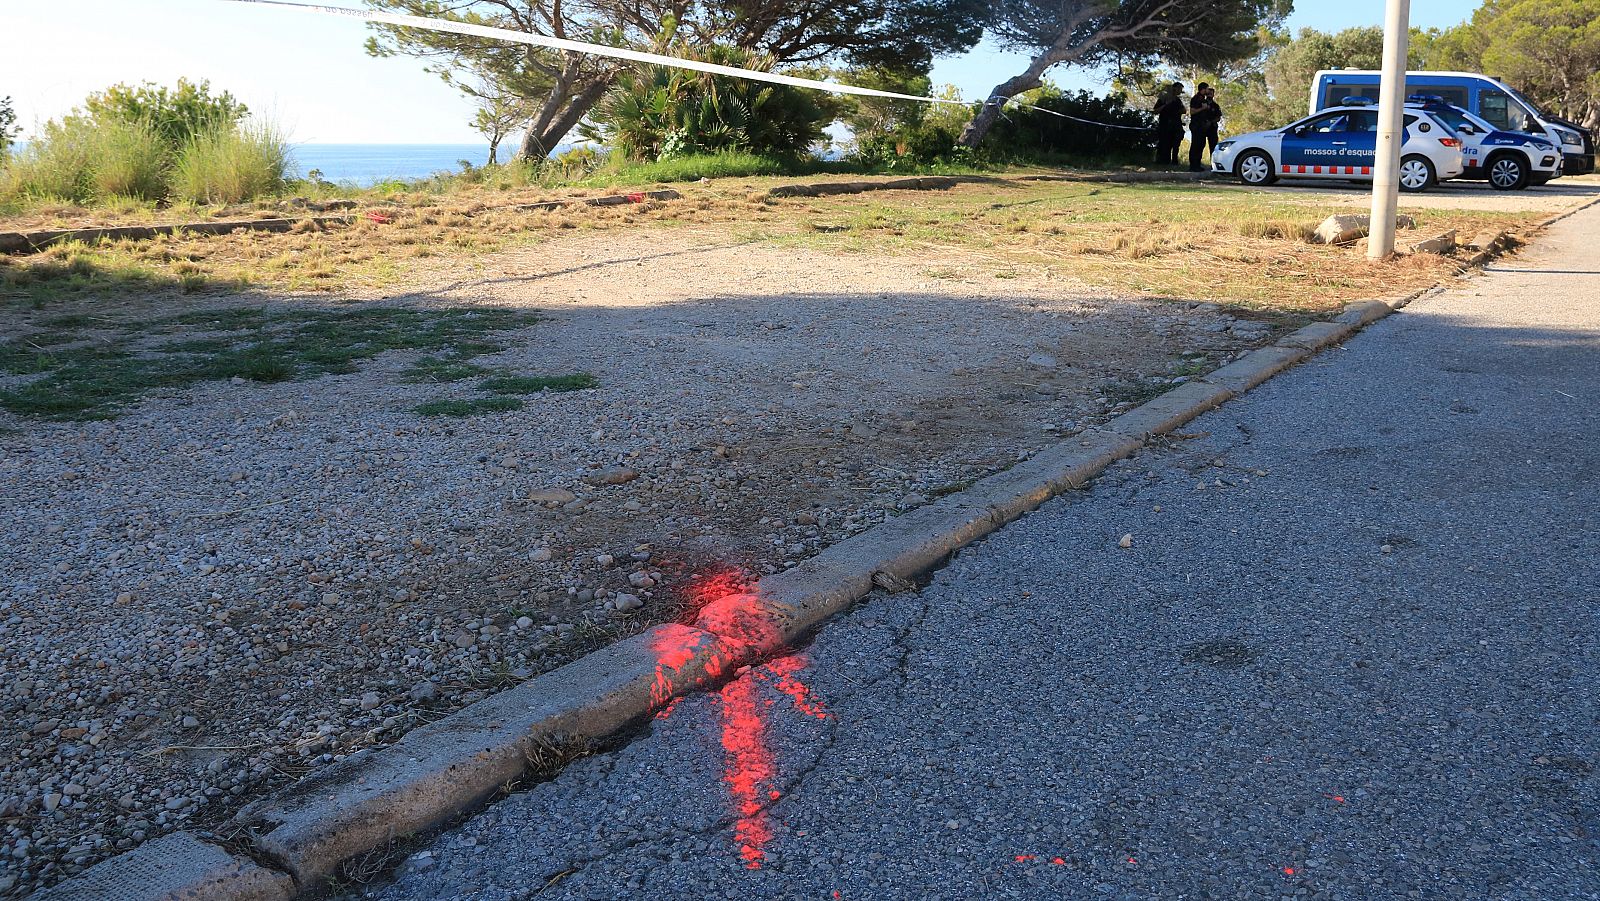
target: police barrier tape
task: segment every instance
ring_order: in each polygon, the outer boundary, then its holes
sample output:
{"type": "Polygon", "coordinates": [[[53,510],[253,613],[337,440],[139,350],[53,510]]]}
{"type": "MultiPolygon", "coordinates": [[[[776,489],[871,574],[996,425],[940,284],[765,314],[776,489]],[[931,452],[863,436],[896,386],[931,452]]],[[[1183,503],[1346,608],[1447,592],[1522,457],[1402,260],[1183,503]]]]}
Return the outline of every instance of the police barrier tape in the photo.
{"type": "MultiPolygon", "coordinates": [[[[841,94],[968,107],[964,101],[915,95],[742,68],[619,47],[614,47],[459,21],[370,10],[292,2],[288,0],[227,0],[231,2],[260,4],[357,19],[372,23],[436,31],[519,43],[576,53],[580,53],[841,94]]],[[[1104,127],[1134,130],[1152,130],[1148,127],[1118,125],[1079,118],[1006,98],[992,97],[985,104],[1008,103],[1070,120],[1104,127]]]]}

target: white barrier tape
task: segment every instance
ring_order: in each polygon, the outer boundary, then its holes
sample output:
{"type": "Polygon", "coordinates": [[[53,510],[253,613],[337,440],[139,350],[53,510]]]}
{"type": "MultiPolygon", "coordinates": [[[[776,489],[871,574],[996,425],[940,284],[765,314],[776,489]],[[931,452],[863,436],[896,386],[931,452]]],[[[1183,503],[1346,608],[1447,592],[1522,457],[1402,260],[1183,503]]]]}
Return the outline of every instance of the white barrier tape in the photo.
{"type": "MultiPolygon", "coordinates": [[[[228,0],[234,2],[262,4],[357,19],[370,22],[508,41],[570,52],[581,53],[841,94],[911,101],[924,103],[970,106],[963,101],[914,95],[741,68],[630,49],[569,40],[520,31],[449,20],[370,10],[292,2],[288,0],[228,0]]],[[[1066,119],[1104,127],[1143,130],[1148,128],[1095,122],[1005,98],[991,97],[986,103],[1010,103],[1066,119]]]]}

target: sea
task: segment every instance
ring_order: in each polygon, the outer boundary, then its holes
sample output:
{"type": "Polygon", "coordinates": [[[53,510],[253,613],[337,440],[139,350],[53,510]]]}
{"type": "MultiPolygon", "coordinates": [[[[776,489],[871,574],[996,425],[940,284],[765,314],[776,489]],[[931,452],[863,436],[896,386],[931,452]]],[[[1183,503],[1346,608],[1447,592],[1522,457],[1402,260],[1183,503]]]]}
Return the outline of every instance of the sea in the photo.
{"type": "MultiPolygon", "coordinates": [[[[325,181],[365,187],[392,179],[408,180],[426,178],[438,172],[460,172],[463,160],[475,167],[484,165],[489,157],[487,144],[334,144],[302,143],[291,146],[291,175],[304,178],[316,170],[325,181]]],[[[500,146],[500,157],[513,157],[517,149],[515,142],[508,142],[500,146]]]]}

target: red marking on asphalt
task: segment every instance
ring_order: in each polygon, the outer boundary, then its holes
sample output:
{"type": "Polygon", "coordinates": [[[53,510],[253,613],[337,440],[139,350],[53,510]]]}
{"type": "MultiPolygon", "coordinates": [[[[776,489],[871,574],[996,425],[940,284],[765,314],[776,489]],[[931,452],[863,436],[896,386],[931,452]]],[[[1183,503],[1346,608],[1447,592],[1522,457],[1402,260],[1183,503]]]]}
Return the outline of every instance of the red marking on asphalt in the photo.
{"type": "Polygon", "coordinates": [[[1014,860],[1019,863],[1029,862],[1036,859],[1036,855],[1026,854],[1015,855],[1014,860]]]}
{"type": "Polygon", "coordinates": [[[1288,876],[1293,876],[1296,872],[1295,868],[1291,866],[1286,866],[1281,868],[1283,873],[1288,876]]]}
{"type": "Polygon", "coordinates": [[[1137,860],[1131,856],[1126,857],[1126,862],[1131,865],[1137,865],[1137,860]]]}
{"type": "Polygon", "coordinates": [[[778,689],[791,697],[796,708],[807,715],[820,719],[825,719],[830,715],[823,706],[812,698],[809,688],[793,675],[805,667],[807,661],[800,655],[793,655],[774,660],[760,669],[774,677],[772,683],[778,689]]]}
{"type": "Polygon", "coordinates": [[[721,691],[722,725],[721,743],[725,753],[724,781],[729,790],[737,817],[734,831],[741,855],[748,869],[759,869],[764,858],[764,846],[771,837],[771,827],[766,816],[762,788],[770,784],[776,773],[774,754],[765,739],[766,727],[762,713],[756,680],[740,677],[727,684],[721,691]]]}
{"type": "Polygon", "coordinates": [[[1342,804],[1346,803],[1346,799],[1341,795],[1323,793],[1324,797],[1337,803],[1342,804]]]}
{"type": "Polygon", "coordinates": [[[1066,862],[1063,858],[1058,856],[1051,859],[1051,864],[1057,866],[1064,866],[1066,862]]]}
{"type": "MultiPolygon", "coordinates": [[[[802,655],[787,655],[742,671],[719,691],[722,748],[724,752],[723,776],[735,814],[734,839],[747,869],[760,869],[773,832],[767,809],[783,795],[774,784],[778,773],[775,753],[768,736],[771,701],[761,697],[761,687],[768,684],[789,697],[797,710],[811,717],[826,718],[829,714],[797,675],[808,663],[802,655]]],[[[731,649],[732,660],[713,655],[706,663],[706,671],[714,678],[735,661],[770,652],[781,645],[781,626],[761,602],[754,586],[741,572],[723,569],[693,580],[683,594],[698,613],[697,622],[731,649]]],[[[698,633],[689,633],[689,637],[658,639],[656,678],[651,697],[663,704],[674,692],[673,676],[694,658],[698,633]]]]}

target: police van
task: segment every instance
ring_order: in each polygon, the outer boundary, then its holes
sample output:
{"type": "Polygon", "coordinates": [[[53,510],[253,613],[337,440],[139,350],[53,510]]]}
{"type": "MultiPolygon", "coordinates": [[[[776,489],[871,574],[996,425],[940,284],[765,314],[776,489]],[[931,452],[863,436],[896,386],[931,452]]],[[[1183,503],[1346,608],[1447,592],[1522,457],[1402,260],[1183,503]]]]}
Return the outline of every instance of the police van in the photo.
{"type": "MultiPolygon", "coordinates": [[[[1282,128],[1234,136],[1220,142],[1212,155],[1213,172],[1233,174],[1249,186],[1269,185],[1281,178],[1325,180],[1368,181],[1373,179],[1378,129],[1378,109],[1372,101],[1353,96],[1349,103],[1327,109],[1282,128]]],[[[1399,188],[1408,192],[1425,191],[1444,179],[1460,177],[1466,168],[1462,140],[1448,127],[1419,105],[1407,103],[1403,116],[1404,136],[1401,148],[1399,188]]]]}
{"type": "MultiPolygon", "coordinates": [[[[1406,94],[1411,95],[1430,95],[1471,112],[1503,131],[1544,134],[1563,150],[1563,175],[1580,175],[1595,171],[1595,146],[1592,132],[1568,121],[1547,114],[1503,82],[1479,73],[1436,71],[1411,71],[1406,73],[1406,94]]],[[[1348,96],[1365,97],[1375,102],[1379,95],[1381,72],[1369,70],[1340,69],[1318,71],[1312,82],[1309,111],[1313,113],[1343,103],[1348,96]]]]}
{"type": "Polygon", "coordinates": [[[1485,120],[1436,96],[1411,96],[1406,102],[1424,109],[1437,120],[1453,130],[1462,142],[1466,167],[1462,178],[1486,180],[1496,190],[1520,190],[1530,185],[1542,185],[1559,175],[1563,159],[1557,147],[1547,136],[1499,130],[1485,120]]]}

